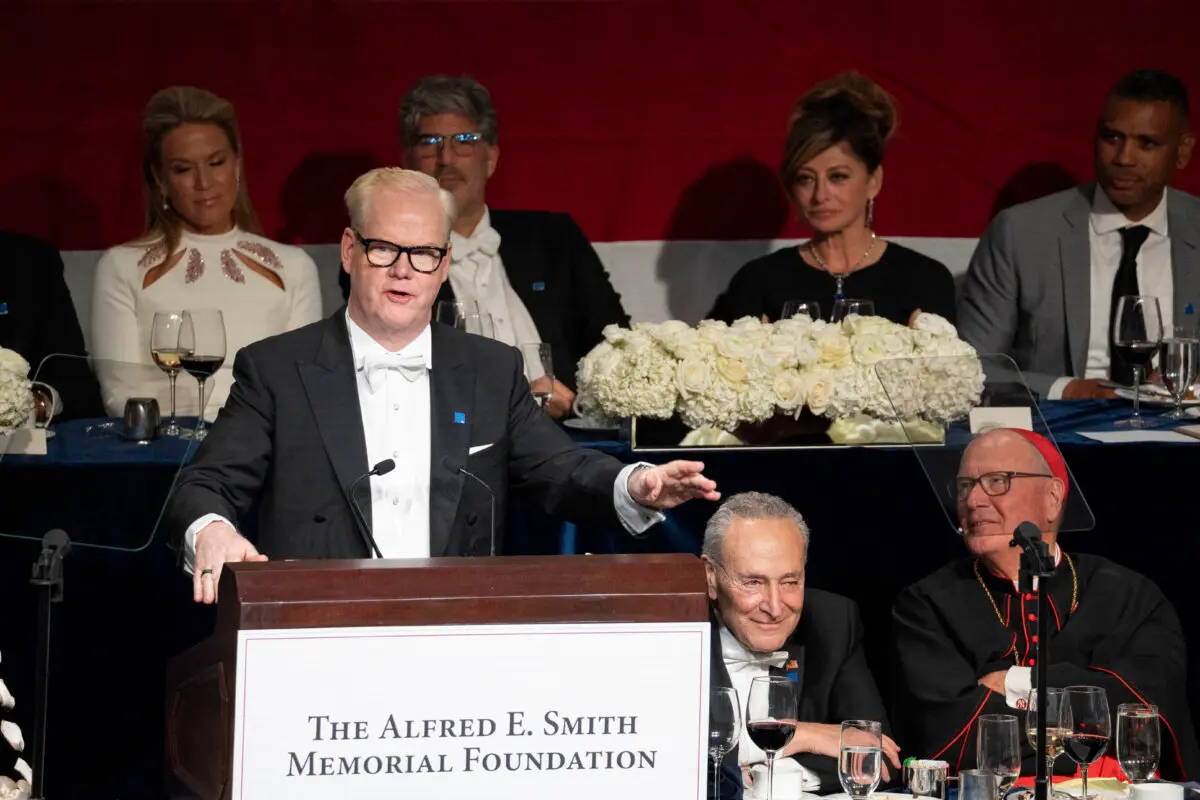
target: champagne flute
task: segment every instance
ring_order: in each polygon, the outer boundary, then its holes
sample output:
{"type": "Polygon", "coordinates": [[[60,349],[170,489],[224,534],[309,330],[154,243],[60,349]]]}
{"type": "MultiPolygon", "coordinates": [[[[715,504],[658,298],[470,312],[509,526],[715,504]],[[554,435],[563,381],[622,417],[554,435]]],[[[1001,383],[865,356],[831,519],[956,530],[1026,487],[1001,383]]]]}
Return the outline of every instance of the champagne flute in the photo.
{"type": "Polygon", "coordinates": [[[526,376],[530,383],[533,396],[539,407],[545,410],[553,394],[554,375],[551,348],[549,344],[540,342],[518,344],[519,349],[524,361],[526,376]]]}
{"type": "Polygon", "coordinates": [[[852,315],[865,316],[875,316],[873,300],[845,298],[836,300],[833,309],[831,322],[836,323],[842,322],[845,318],[852,315]]]}
{"type": "Polygon", "coordinates": [[[1002,798],[1012,787],[1020,774],[1021,762],[1021,752],[1018,720],[1016,716],[1007,714],[990,714],[980,716],[978,720],[977,757],[978,769],[990,771],[997,776],[999,794],[1002,798]]]}
{"type": "Polygon", "coordinates": [[[1136,427],[1145,427],[1152,424],[1140,415],[1140,388],[1143,378],[1143,369],[1149,365],[1163,338],[1163,329],[1159,305],[1157,297],[1128,295],[1119,298],[1114,321],[1113,349],[1115,353],[1132,366],[1134,378],[1134,405],[1131,417],[1115,422],[1117,426],[1136,427]]]}
{"type": "Polygon", "coordinates": [[[195,429],[190,435],[185,430],[180,438],[202,440],[208,436],[204,418],[205,400],[205,382],[223,365],[226,355],[226,334],[221,311],[217,310],[184,310],[179,335],[179,349],[187,351],[186,355],[180,355],[181,367],[198,380],[199,389],[199,407],[195,429]]]}
{"type": "MultiPolygon", "coordinates": [[[[1047,776],[1052,780],[1054,772],[1054,762],[1064,751],[1062,739],[1064,731],[1061,725],[1061,714],[1064,692],[1061,688],[1047,688],[1046,693],[1046,700],[1044,704],[1039,701],[1037,690],[1031,691],[1028,699],[1026,720],[1027,736],[1029,743],[1036,751],[1038,747],[1038,719],[1044,710],[1046,721],[1046,738],[1047,776]]],[[[1052,795],[1053,800],[1073,800],[1070,796],[1063,792],[1053,790],[1052,795]]]]}
{"type": "Polygon", "coordinates": [[[182,313],[175,311],[159,311],[154,314],[151,330],[150,345],[152,358],[155,364],[168,375],[170,387],[171,413],[166,425],[160,430],[163,436],[178,436],[182,433],[177,421],[176,394],[176,382],[178,374],[182,367],[181,356],[191,353],[180,348],[179,337],[183,319],[182,313]]]}
{"type": "Polygon", "coordinates": [[[821,313],[819,303],[808,301],[789,300],[783,304],[780,320],[798,316],[806,316],[815,321],[821,319],[821,313]]]}
{"type": "Polygon", "coordinates": [[[878,786],[881,778],[882,760],[882,731],[880,722],[869,720],[846,720],[841,723],[839,747],[838,776],[843,789],[852,798],[868,798],[878,786]]]}
{"type": "Polygon", "coordinates": [[[1065,753],[1081,767],[1082,789],[1081,800],[1089,800],[1087,791],[1088,767],[1102,756],[1107,749],[1111,738],[1111,720],[1105,689],[1093,686],[1071,686],[1065,688],[1061,713],[1061,726],[1064,730],[1063,741],[1065,753]]]}
{"type": "Polygon", "coordinates": [[[1117,757],[1123,771],[1132,783],[1142,783],[1150,779],[1158,768],[1160,756],[1160,739],[1159,714],[1155,705],[1136,703],[1125,703],[1118,706],[1116,741],[1117,757]]]}
{"type": "Polygon", "coordinates": [[[797,683],[788,678],[781,676],[763,676],[752,678],[746,713],[747,733],[754,744],[767,754],[767,800],[772,800],[773,786],[773,771],[776,754],[787,746],[796,733],[795,722],[798,704],[797,683]]]}
{"type": "Polygon", "coordinates": [[[716,800],[720,800],[720,768],[723,758],[736,747],[741,735],[742,726],[739,699],[735,689],[731,687],[720,687],[715,690],[710,701],[709,756],[713,764],[713,775],[716,800]]]}
{"type": "Polygon", "coordinates": [[[450,301],[444,300],[438,302],[435,311],[435,320],[452,327],[456,326],[459,319],[471,313],[479,313],[477,302],[470,300],[458,300],[450,301]]]}
{"type": "Polygon", "coordinates": [[[1200,340],[1188,338],[1171,338],[1162,340],[1159,351],[1159,364],[1164,385],[1170,393],[1175,403],[1175,409],[1162,416],[1167,419],[1179,420],[1189,416],[1182,410],[1182,403],[1197,378],[1200,367],[1200,340]]]}

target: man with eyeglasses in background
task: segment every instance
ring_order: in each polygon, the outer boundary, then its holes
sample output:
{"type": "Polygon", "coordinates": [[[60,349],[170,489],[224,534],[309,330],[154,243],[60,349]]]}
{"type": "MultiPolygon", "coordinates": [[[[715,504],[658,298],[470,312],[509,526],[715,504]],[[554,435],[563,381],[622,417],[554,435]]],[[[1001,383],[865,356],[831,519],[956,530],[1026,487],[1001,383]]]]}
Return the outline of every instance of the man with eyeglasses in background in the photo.
{"type": "MultiPolygon", "coordinates": [[[[847,719],[879,720],[885,733],[889,731],[884,705],[863,653],[863,628],[857,606],[849,598],[805,586],[809,530],[802,516],[787,502],[772,495],[748,491],[728,498],[709,520],[704,535],[702,554],[714,616],[711,686],[735,688],[744,717],[752,679],[769,675],[785,676],[799,684],[796,734],[778,754],[775,769],[776,794],[794,796],[801,790],[826,794],[840,788],[837,767],[840,744],[840,723],[847,719]]],[[[726,775],[737,767],[763,781],[765,773],[753,766],[765,763],[765,753],[747,736],[743,717],[741,738],[722,764],[726,775]]],[[[882,743],[885,759],[881,769],[885,780],[899,775],[899,747],[885,734],[882,743]]]]}
{"type": "MultiPolygon", "coordinates": [[[[1158,706],[1162,722],[1161,775],[1177,781],[1200,773],[1200,758],[1187,700],[1185,642],[1176,613],[1161,591],[1145,577],[1099,556],[1066,553],[1058,546],[1057,537],[1069,487],[1069,475],[1061,454],[1047,438],[1027,430],[1001,429],[982,434],[966,448],[953,486],[961,532],[971,557],[952,563],[900,593],[893,610],[895,656],[898,662],[900,708],[893,716],[914,757],[946,759],[954,771],[976,767],[976,721],[980,715],[1026,709],[1033,670],[1042,654],[1037,639],[1037,605],[1035,595],[1018,591],[1020,549],[1009,545],[1015,530],[1024,521],[1037,525],[1055,558],[1058,571],[1042,588],[1049,593],[1047,657],[1048,686],[1093,685],[1104,687],[1114,716],[1119,703],[1150,703],[1158,706]]],[[[1034,751],[1022,735],[1023,776],[1034,774],[1034,751]]],[[[1077,766],[1069,759],[1057,759],[1055,773],[1073,774],[1077,766]]]]}
{"type": "Polygon", "coordinates": [[[451,239],[453,248],[449,279],[442,287],[438,300],[474,301],[482,314],[491,315],[495,338],[510,345],[540,342],[549,343],[554,370],[553,391],[546,409],[555,419],[569,416],[575,396],[577,362],[602,340],[602,330],[609,324],[627,326],[630,321],[594,249],[569,214],[540,211],[491,210],[485,202],[485,187],[497,168],[500,154],[497,117],[488,90],[472,78],[439,75],[421,78],[403,98],[400,108],[400,128],[405,166],[433,176],[457,201],[459,213],[451,239]]]}

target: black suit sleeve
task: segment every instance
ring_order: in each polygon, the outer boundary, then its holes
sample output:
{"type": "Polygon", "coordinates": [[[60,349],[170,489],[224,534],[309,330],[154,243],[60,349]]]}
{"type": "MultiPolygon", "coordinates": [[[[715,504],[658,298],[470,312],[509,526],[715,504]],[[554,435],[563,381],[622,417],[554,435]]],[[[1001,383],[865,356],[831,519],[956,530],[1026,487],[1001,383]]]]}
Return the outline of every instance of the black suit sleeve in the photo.
{"type": "MultiPolygon", "coordinates": [[[[828,724],[839,724],[844,719],[880,720],[885,736],[891,733],[884,704],[866,659],[863,644],[864,629],[857,606],[851,602],[845,606],[848,610],[844,623],[847,629],[846,637],[849,644],[845,657],[837,667],[836,676],[830,695],[828,724]]],[[[840,789],[836,758],[804,752],[794,757],[820,779],[822,794],[840,789]]],[[[895,768],[889,765],[893,780],[897,777],[895,768]]]]}
{"type": "Polygon", "coordinates": [[[54,387],[63,399],[63,419],[104,416],[98,384],[87,360],[84,339],[69,289],[65,280],[63,260],[57,249],[45,242],[33,240],[31,269],[33,273],[34,299],[38,308],[30,353],[24,354],[34,370],[37,379],[54,387]],[[42,359],[54,355],[78,356],[78,358],[54,358],[41,367],[42,359]]]}
{"type": "Polygon", "coordinates": [[[948,761],[954,771],[974,765],[975,755],[974,722],[981,713],[1008,713],[1005,697],[977,683],[979,678],[969,662],[955,647],[946,622],[929,598],[910,587],[900,594],[893,609],[893,631],[900,685],[904,689],[902,702],[896,713],[897,728],[904,751],[918,758],[933,758],[948,761]]]}
{"type": "Polygon", "coordinates": [[[624,464],[616,459],[592,449],[578,447],[563,430],[536,405],[530,393],[519,353],[514,349],[508,426],[510,479],[515,490],[532,492],[546,513],[554,517],[611,526],[620,524],[614,505],[613,485],[624,464]]]}
{"type": "Polygon", "coordinates": [[[190,465],[184,469],[167,508],[166,517],[171,545],[180,549],[185,530],[199,518],[208,514],[218,514],[236,525],[247,513],[260,493],[269,468],[273,449],[274,401],[262,383],[252,356],[252,348],[242,348],[236,357],[233,369],[234,382],[228,398],[190,465]]]}
{"type": "Polygon", "coordinates": [[[611,284],[610,278],[595,250],[575,221],[568,215],[564,215],[563,234],[570,263],[570,272],[575,295],[575,325],[574,336],[578,352],[582,356],[603,340],[602,331],[607,325],[614,324],[626,327],[630,326],[630,318],[623,308],[620,297],[611,284]]]}

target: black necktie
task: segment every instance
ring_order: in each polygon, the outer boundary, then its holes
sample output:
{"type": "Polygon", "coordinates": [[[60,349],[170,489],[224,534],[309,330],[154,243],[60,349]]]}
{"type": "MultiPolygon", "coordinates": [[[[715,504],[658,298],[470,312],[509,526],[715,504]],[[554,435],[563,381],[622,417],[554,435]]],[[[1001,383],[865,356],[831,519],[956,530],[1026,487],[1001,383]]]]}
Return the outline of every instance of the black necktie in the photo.
{"type": "MultiPolygon", "coordinates": [[[[1109,330],[1110,377],[1114,382],[1127,386],[1133,383],[1133,367],[1121,357],[1114,346],[1116,335],[1116,319],[1120,298],[1124,296],[1135,296],[1139,294],[1137,271],[1137,257],[1150,232],[1149,227],[1138,225],[1120,229],[1122,244],[1121,258],[1112,288],[1109,330]]],[[[1144,337],[1144,320],[1140,319],[1140,312],[1139,318],[1126,320],[1124,324],[1124,339],[1139,339],[1144,337]]]]}

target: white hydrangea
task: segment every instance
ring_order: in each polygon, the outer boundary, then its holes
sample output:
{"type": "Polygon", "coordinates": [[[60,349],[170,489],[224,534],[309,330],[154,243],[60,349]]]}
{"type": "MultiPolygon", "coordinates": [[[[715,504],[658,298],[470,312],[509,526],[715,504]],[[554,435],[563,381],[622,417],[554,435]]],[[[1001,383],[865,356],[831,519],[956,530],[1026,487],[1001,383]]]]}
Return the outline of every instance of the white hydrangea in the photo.
{"type": "Polygon", "coordinates": [[[749,316],[730,324],[708,319],[693,327],[677,320],[654,324],[639,323],[628,329],[610,326],[604,330],[604,341],[578,363],[579,391],[610,417],[636,416],[666,418],[677,413],[688,427],[733,430],[743,423],[763,421],[778,413],[796,417],[804,410],[834,420],[870,418],[883,421],[939,425],[964,417],[979,400],[983,384],[983,371],[974,350],[959,338],[952,324],[935,314],[919,314],[911,329],[878,317],[852,316],[837,325],[796,316],[769,325],[749,316]]]}
{"type": "Polygon", "coordinates": [[[29,423],[34,409],[34,402],[31,383],[28,377],[30,367],[28,363],[20,354],[8,349],[0,348],[0,432],[12,430],[23,427],[29,423]]]}

